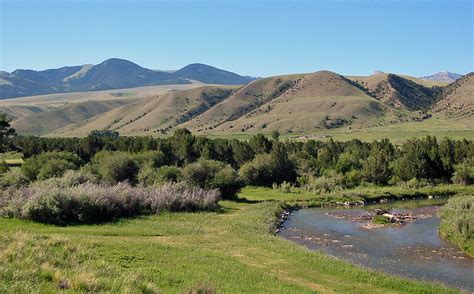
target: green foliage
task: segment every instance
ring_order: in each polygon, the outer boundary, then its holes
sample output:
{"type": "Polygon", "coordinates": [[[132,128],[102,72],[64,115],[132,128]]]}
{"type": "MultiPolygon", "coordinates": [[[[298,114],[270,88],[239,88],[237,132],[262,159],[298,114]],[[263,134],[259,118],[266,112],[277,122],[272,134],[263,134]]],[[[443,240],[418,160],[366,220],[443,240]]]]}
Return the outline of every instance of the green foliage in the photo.
{"type": "Polygon", "coordinates": [[[377,215],[372,218],[372,223],[377,224],[386,225],[384,224],[389,224],[391,223],[390,218],[382,215],[377,215]]]}
{"type": "Polygon", "coordinates": [[[262,154],[258,154],[252,161],[245,164],[239,169],[239,174],[246,183],[247,185],[270,186],[274,183],[280,184],[284,181],[295,183],[296,177],[296,165],[288,157],[288,153],[284,144],[276,142],[269,154],[264,153],[262,154]]]}
{"type": "Polygon", "coordinates": [[[113,138],[114,139],[119,137],[119,133],[117,131],[109,130],[94,130],[89,133],[90,138],[91,137],[109,138],[113,138]]]}
{"type": "Polygon", "coordinates": [[[242,187],[242,183],[239,178],[236,171],[232,167],[221,162],[210,160],[200,160],[200,161],[187,165],[183,170],[183,178],[188,183],[195,186],[207,189],[218,189],[222,192],[222,197],[226,199],[230,199],[234,197],[238,190],[242,187]]]}
{"type": "Polygon", "coordinates": [[[15,130],[11,127],[9,122],[8,121],[6,114],[0,114],[0,153],[3,152],[7,151],[7,149],[10,149],[10,139],[16,135],[15,130]]]}
{"type": "Polygon", "coordinates": [[[45,179],[62,175],[66,170],[71,169],[78,169],[83,163],[82,159],[74,153],[68,152],[62,152],[53,151],[49,152],[45,152],[27,159],[23,164],[21,168],[26,177],[31,181],[38,179],[45,179]]]}
{"type": "Polygon", "coordinates": [[[474,184],[474,158],[473,158],[455,166],[454,168],[454,172],[453,177],[452,179],[454,183],[466,185],[474,184]]]}
{"type": "Polygon", "coordinates": [[[127,181],[133,184],[137,182],[137,175],[139,171],[139,166],[132,155],[121,152],[100,152],[96,154],[92,162],[96,165],[97,171],[100,176],[105,182],[113,184],[120,182],[127,181]]]}
{"type": "Polygon", "coordinates": [[[442,236],[453,242],[470,255],[474,257],[474,196],[470,195],[471,196],[459,196],[451,198],[445,206],[441,209],[439,213],[441,220],[440,232],[442,236]]]}
{"type": "Polygon", "coordinates": [[[29,181],[28,179],[19,168],[14,168],[10,169],[6,172],[0,175],[0,187],[1,189],[5,189],[9,187],[16,188],[17,188],[28,185],[29,181]]]}
{"type": "Polygon", "coordinates": [[[390,168],[390,156],[382,150],[377,149],[379,148],[374,148],[367,159],[363,161],[363,174],[366,181],[378,184],[386,184],[389,180],[391,178],[392,172],[390,168]]]}

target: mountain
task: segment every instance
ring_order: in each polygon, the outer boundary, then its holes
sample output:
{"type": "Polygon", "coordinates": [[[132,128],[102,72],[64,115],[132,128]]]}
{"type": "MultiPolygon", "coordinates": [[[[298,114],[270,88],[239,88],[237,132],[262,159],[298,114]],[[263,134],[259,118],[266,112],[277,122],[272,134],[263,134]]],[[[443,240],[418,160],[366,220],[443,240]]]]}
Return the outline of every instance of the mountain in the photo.
{"type": "Polygon", "coordinates": [[[283,133],[303,133],[321,129],[329,129],[352,125],[367,126],[376,124],[390,116],[390,111],[381,102],[365,93],[357,84],[342,76],[328,71],[321,71],[309,74],[279,76],[260,79],[244,86],[228,98],[204,113],[183,124],[183,126],[202,134],[220,132],[244,132],[248,133],[267,132],[278,130],[283,133]]]}
{"type": "Polygon", "coordinates": [[[379,72],[370,76],[360,76],[348,77],[353,81],[363,87],[369,95],[395,108],[413,111],[414,110],[422,110],[432,105],[435,100],[436,100],[437,94],[440,90],[439,86],[433,86],[429,87],[424,85],[422,81],[412,77],[401,76],[393,74],[379,72]]]}
{"type": "Polygon", "coordinates": [[[239,76],[240,75],[203,64],[192,64],[174,72],[147,69],[127,60],[113,58],[96,65],[70,66],[40,71],[21,69],[16,70],[11,73],[5,72],[0,72],[0,99],[47,94],[105,90],[114,89],[121,89],[146,86],[186,84],[193,83],[189,80],[201,82],[207,84],[213,84],[238,85],[247,83],[255,78],[239,76]]]}
{"type": "Polygon", "coordinates": [[[216,68],[205,64],[195,63],[186,66],[178,70],[174,73],[179,76],[187,79],[196,80],[208,84],[236,85],[246,84],[250,82],[256,78],[243,76],[227,71],[216,68]]]}
{"type": "Polygon", "coordinates": [[[420,77],[420,79],[430,81],[446,82],[450,83],[455,81],[461,77],[462,76],[461,74],[444,71],[445,72],[438,72],[434,74],[427,76],[420,77]]]}
{"type": "Polygon", "coordinates": [[[474,72],[472,72],[464,76],[463,76],[443,89],[443,91],[439,100],[433,107],[433,112],[439,112],[450,118],[459,118],[463,117],[472,118],[474,117],[474,72]]]}
{"type": "MultiPolygon", "coordinates": [[[[382,134],[388,130],[410,128],[424,130],[433,126],[435,131],[441,124],[448,130],[470,130],[474,113],[474,73],[469,74],[450,84],[423,80],[413,77],[380,72],[369,76],[343,76],[327,70],[311,73],[284,75],[258,79],[244,85],[206,85],[198,83],[137,87],[127,89],[45,95],[10,99],[0,101],[0,112],[7,113],[12,120],[12,126],[21,134],[30,134],[50,136],[84,136],[93,130],[100,129],[116,130],[124,135],[167,135],[177,128],[188,128],[197,134],[210,135],[269,133],[276,130],[283,134],[324,134],[336,132],[353,133],[378,132],[382,134]]],[[[136,85],[141,79],[154,82],[155,75],[148,70],[131,63],[118,60],[112,60],[96,66],[83,66],[71,75],[71,71],[43,74],[43,79],[50,81],[66,80],[68,85],[73,86],[76,79],[81,79],[86,88],[96,86],[98,81],[108,87],[115,87],[119,84],[136,85]],[[113,74],[118,71],[127,72],[128,82],[113,74]]],[[[2,73],[0,84],[8,84],[9,73],[2,73]]],[[[160,72],[161,77],[166,78],[174,73],[160,72]]],[[[39,77],[30,83],[40,83],[39,77]]],[[[24,77],[30,72],[22,72],[24,77]]]]}

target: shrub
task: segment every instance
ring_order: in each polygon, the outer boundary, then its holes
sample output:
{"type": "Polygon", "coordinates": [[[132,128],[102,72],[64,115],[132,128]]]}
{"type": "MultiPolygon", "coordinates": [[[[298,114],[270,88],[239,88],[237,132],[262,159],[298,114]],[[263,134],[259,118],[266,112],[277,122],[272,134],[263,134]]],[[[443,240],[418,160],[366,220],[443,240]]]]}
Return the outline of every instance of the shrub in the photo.
{"type": "Polygon", "coordinates": [[[240,168],[239,173],[241,177],[248,185],[265,186],[269,187],[274,183],[280,184],[285,181],[293,183],[296,179],[296,167],[292,160],[288,158],[286,149],[282,143],[276,142],[270,154],[259,154],[251,161],[246,163],[240,168]]]}
{"type": "Polygon", "coordinates": [[[467,161],[455,166],[455,171],[451,180],[455,183],[465,185],[469,185],[474,183],[474,166],[469,162],[471,161],[467,161]]]}
{"type": "Polygon", "coordinates": [[[50,152],[45,152],[27,159],[23,164],[21,168],[25,176],[31,181],[35,180],[41,175],[41,179],[45,179],[49,177],[59,176],[65,171],[69,169],[78,169],[83,163],[82,159],[77,155],[73,153],[69,152],[59,152],[54,151],[50,152]]]}
{"type": "Polygon", "coordinates": [[[49,179],[49,178],[62,176],[63,173],[67,170],[69,170],[77,168],[73,163],[63,159],[51,159],[44,164],[37,175],[37,180],[42,180],[49,179]]]}
{"type": "Polygon", "coordinates": [[[61,187],[54,184],[46,185],[38,185],[26,188],[14,189],[7,189],[0,199],[0,215],[28,219],[39,222],[55,224],[96,223],[113,220],[122,217],[129,217],[142,214],[157,213],[164,211],[190,211],[216,209],[220,193],[216,190],[206,190],[196,187],[188,187],[182,184],[166,184],[160,187],[133,187],[126,183],[121,183],[114,185],[97,185],[89,183],[85,183],[70,187],[61,187]]]}
{"type": "Polygon", "coordinates": [[[143,151],[145,152],[133,153],[128,153],[129,156],[133,159],[141,166],[145,165],[146,164],[151,164],[152,167],[157,168],[164,165],[165,164],[167,160],[163,152],[159,151],[143,151]]]}
{"type": "Polygon", "coordinates": [[[310,176],[306,181],[306,185],[302,186],[303,189],[316,194],[327,192],[335,191],[337,190],[341,190],[347,187],[346,180],[344,176],[334,171],[327,171],[326,174],[320,177],[314,177],[310,176]]]}
{"type": "Polygon", "coordinates": [[[99,184],[99,177],[95,174],[91,173],[88,169],[83,168],[79,170],[68,170],[64,173],[62,177],[50,178],[44,181],[38,181],[31,184],[34,186],[41,186],[45,185],[49,186],[66,187],[73,187],[82,184],[86,183],[99,184]]]}
{"type": "Polygon", "coordinates": [[[293,184],[285,181],[279,185],[275,183],[272,185],[272,189],[275,190],[279,191],[283,193],[291,193],[296,191],[296,189],[293,184]]]}
{"type": "Polygon", "coordinates": [[[271,156],[268,154],[259,154],[251,161],[246,163],[240,168],[239,173],[240,177],[244,180],[246,184],[250,185],[261,186],[268,186],[272,185],[275,181],[273,179],[273,166],[271,160],[271,156]]]}
{"type": "Polygon", "coordinates": [[[185,181],[190,184],[196,186],[207,189],[219,189],[224,197],[229,199],[234,197],[237,192],[242,186],[242,184],[235,170],[231,166],[218,161],[210,160],[200,160],[200,161],[187,165],[183,170],[183,176],[185,181]]]}
{"type": "Polygon", "coordinates": [[[474,196],[457,196],[449,199],[447,203],[439,212],[441,219],[440,231],[441,235],[456,244],[472,256],[474,256],[474,196]]]}
{"type": "Polygon", "coordinates": [[[159,168],[158,168],[156,172],[157,172],[157,182],[160,183],[170,183],[168,182],[175,183],[181,181],[183,177],[182,174],[181,170],[177,167],[173,166],[163,166],[159,168]]]}
{"type": "Polygon", "coordinates": [[[21,172],[20,168],[13,168],[8,171],[0,175],[0,188],[3,189],[10,187],[19,188],[19,187],[28,185],[28,180],[26,176],[21,172]]]}
{"type": "Polygon", "coordinates": [[[137,182],[137,175],[139,171],[139,164],[135,161],[131,155],[123,152],[100,152],[95,155],[93,162],[101,179],[108,183],[113,184],[119,182],[127,181],[133,184],[137,182]]]}

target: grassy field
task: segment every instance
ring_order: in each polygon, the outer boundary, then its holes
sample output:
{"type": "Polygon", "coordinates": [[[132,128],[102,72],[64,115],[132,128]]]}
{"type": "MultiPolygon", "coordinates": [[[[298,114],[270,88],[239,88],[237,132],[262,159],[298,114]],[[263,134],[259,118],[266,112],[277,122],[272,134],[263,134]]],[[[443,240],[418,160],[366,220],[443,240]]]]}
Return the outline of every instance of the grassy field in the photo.
{"type": "Polygon", "coordinates": [[[418,188],[407,188],[395,186],[377,187],[373,186],[365,187],[360,187],[334,192],[315,194],[297,189],[293,192],[288,193],[284,193],[279,190],[275,190],[270,188],[258,187],[245,187],[238,196],[242,199],[249,201],[275,201],[284,202],[291,205],[316,206],[336,204],[336,202],[356,201],[375,202],[384,199],[389,199],[393,200],[402,199],[406,199],[425,198],[429,196],[437,196],[442,197],[460,194],[474,194],[474,186],[450,185],[438,185],[438,186],[418,188]]]}
{"type": "Polygon", "coordinates": [[[271,234],[278,214],[282,208],[277,202],[241,203],[223,201],[219,212],[194,213],[168,213],[102,225],[61,227],[39,224],[12,219],[0,219],[0,292],[30,293],[35,292],[55,292],[64,288],[74,292],[104,291],[109,292],[123,292],[210,293],[214,291],[228,293],[254,293],[258,292],[275,293],[349,292],[354,293],[399,293],[403,292],[422,293],[442,293],[457,292],[438,285],[411,281],[360,268],[299,246],[271,234]]]}

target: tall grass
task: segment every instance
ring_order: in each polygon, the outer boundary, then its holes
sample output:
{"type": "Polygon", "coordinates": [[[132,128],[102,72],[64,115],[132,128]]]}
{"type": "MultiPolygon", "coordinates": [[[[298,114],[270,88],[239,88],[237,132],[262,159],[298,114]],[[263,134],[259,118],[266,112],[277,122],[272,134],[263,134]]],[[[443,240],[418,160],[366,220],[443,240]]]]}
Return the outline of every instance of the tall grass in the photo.
{"type": "Polygon", "coordinates": [[[451,198],[447,203],[440,211],[441,223],[440,230],[440,234],[445,238],[457,245],[471,256],[474,256],[474,195],[469,196],[459,196],[451,198]]]}
{"type": "Polygon", "coordinates": [[[215,209],[220,196],[218,190],[206,190],[194,187],[187,187],[181,184],[168,184],[158,187],[133,187],[126,183],[119,183],[115,185],[99,185],[88,182],[73,186],[64,186],[46,183],[15,189],[7,189],[0,198],[0,215],[7,217],[13,217],[33,220],[38,222],[64,225],[78,223],[99,223],[125,217],[129,217],[144,214],[152,214],[164,211],[190,211],[215,209]]]}

